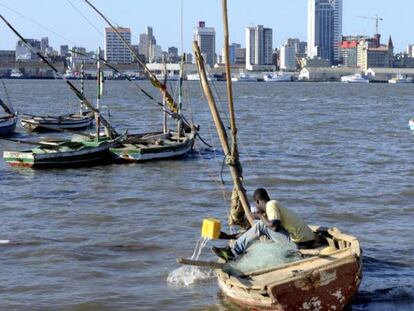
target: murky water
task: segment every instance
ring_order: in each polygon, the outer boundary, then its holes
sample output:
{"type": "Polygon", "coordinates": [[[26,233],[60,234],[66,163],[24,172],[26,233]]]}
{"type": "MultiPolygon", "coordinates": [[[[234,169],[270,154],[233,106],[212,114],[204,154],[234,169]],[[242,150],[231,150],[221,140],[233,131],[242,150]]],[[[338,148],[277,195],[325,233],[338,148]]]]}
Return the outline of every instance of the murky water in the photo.
{"type": "MultiPolygon", "coordinates": [[[[179,267],[174,260],[178,257],[190,257],[199,237],[202,218],[213,216],[225,222],[227,202],[222,197],[230,195],[231,182],[226,170],[222,176],[225,182],[224,188],[219,184],[223,154],[198,142],[194,153],[185,160],[131,165],[116,165],[74,170],[49,170],[41,171],[13,169],[0,160],[0,240],[11,240],[12,244],[0,244],[0,310],[238,310],[220,296],[215,279],[210,278],[187,287],[167,283],[168,274],[179,267]]],[[[307,218],[309,223],[337,227],[358,237],[364,250],[364,279],[353,310],[414,310],[414,245],[413,241],[414,191],[414,136],[407,127],[408,119],[414,115],[414,85],[346,85],[338,83],[291,83],[283,84],[247,83],[234,86],[241,155],[248,195],[258,186],[267,188],[272,196],[307,218]]],[[[128,81],[108,81],[105,86],[107,95],[101,102],[110,108],[112,122],[120,129],[128,127],[132,133],[160,129],[162,118],[158,106],[142,97],[128,81]]],[[[27,81],[7,80],[6,84],[15,108],[21,112],[55,114],[76,109],[76,99],[62,81],[27,81]]],[[[192,117],[201,125],[203,139],[219,147],[207,107],[197,83],[188,83],[192,117]]],[[[0,151],[27,148],[7,141],[0,141],[0,151]]],[[[209,249],[215,243],[210,242],[199,257],[209,261],[214,258],[209,249]]],[[[39,136],[25,133],[21,127],[15,138],[38,140],[39,136]]],[[[95,96],[91,80],[86,91],[89,98],[95,96]]],[[[218,83],[217,88],[224,100],[224,84],[218,83]]],[[[146,89],[150,89],[148,82],[140,82],[146,89]]]]}

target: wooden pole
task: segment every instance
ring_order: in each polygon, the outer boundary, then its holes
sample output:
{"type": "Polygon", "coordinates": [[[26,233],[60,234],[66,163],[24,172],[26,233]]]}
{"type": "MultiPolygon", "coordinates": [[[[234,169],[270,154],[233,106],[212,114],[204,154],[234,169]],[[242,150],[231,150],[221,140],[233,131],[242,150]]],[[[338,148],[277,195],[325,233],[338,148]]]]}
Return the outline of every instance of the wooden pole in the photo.
{"type": "MultiPolygon", "coordinates": [[[[229,146],[225,129],[223,123],[219,114],[217,108],[214,97],[209,86],[203,59],[198,44],[195,40],[193,43],[193,47],[197,65],[200,77],[201,84],[205,95],[207,99],[210,109],[217,131],[223,150],[226,156],[231,156],[229,146]]],[[[250,211],[250,208],[247,197],[246,192],[243,186],[242,181],[238,167],[235,165],[233,165],[237,163],[230,163],[229,166],[231,174],[233,179],[234,185],[243,207],[246,217],[251,225],[253,225],[254,221],[250,211]]],[[[231,161],[235,160],[230,158],[231,161]]]]}

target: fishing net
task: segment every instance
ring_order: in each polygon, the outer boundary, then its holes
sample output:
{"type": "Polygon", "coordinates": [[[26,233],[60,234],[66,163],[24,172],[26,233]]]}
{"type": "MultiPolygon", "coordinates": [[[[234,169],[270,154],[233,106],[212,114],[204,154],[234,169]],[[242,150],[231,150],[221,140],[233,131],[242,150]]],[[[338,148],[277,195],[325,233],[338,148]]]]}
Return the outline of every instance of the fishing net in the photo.
{"type": "Polygon", "coordinates": [[[293,242],[286,242],[284,238],[277,241],[261,241],[259,240],[249,246],[246,253],[236,258],[236,260],[228,262],[223,270],[232,275],[244,275],[256,271],[282,265],[291,262],[296,261],[301,259],[301,255],[296,246],[293,242]]]}

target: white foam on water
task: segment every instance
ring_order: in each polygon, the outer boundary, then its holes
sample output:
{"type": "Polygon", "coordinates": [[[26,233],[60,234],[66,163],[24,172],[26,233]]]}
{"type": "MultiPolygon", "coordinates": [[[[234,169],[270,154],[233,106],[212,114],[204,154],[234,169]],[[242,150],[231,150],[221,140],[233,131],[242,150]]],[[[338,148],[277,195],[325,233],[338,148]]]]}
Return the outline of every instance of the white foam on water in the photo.
{"type": "MultiPolygon", "coordinates": [[[[197,282],[201,282],[215,277],[214,272],[210,269],[193,266],[183,266],[174,270],[169,274],[167,278],[167,282],[172,284],[189,286],[197,282]]],[[[201,254],[204,248],[211,239],[200,237],[196,244],[193,254],[191,257],[192,260],[197,260],[201,254]]]]}
{"type": "Polygon", "coordinates": [[[0,240],[0,244],[6,244],[10,243],[10,240],[0,240]]]}
{"type": "Polygon", "coordinates": [[[168,283],[187,286],[207,280],[215,277],[215,273],[210,269],[203,268],[192,266],[183,266],[176,269],[169,274],[167,280],[168,283]]]}

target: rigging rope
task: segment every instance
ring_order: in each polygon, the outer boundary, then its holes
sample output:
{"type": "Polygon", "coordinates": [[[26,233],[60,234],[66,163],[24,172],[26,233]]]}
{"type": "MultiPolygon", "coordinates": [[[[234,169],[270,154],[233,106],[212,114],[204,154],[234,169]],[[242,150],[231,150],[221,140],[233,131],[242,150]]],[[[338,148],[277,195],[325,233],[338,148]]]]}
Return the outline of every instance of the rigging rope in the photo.
{"type": "Polygon", "coordinates": [[[99,30],[82,12],[70,1],[72,0],[66,0],[77,13],[84,18],[84,20],[100,34],[100,35],[104,36],[104,33],[99,30]]]}

